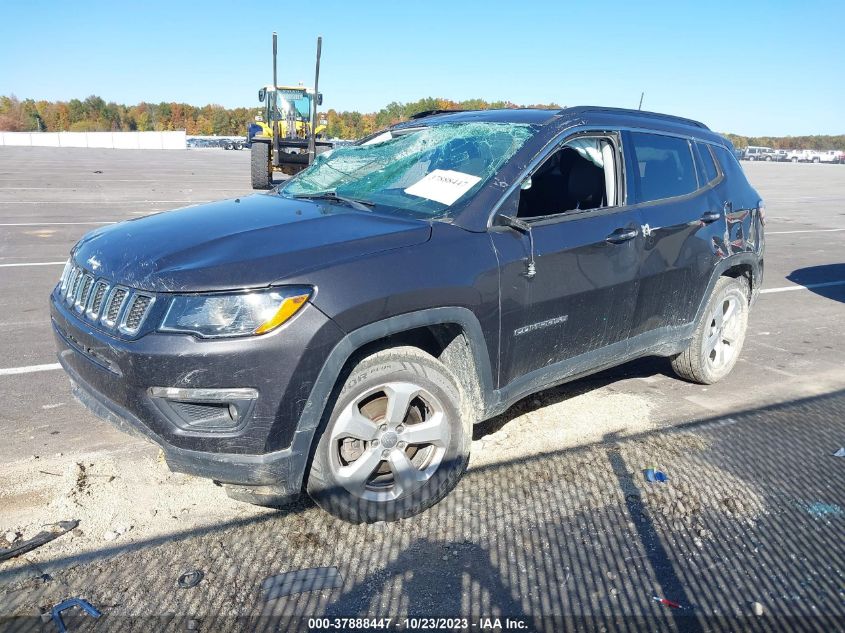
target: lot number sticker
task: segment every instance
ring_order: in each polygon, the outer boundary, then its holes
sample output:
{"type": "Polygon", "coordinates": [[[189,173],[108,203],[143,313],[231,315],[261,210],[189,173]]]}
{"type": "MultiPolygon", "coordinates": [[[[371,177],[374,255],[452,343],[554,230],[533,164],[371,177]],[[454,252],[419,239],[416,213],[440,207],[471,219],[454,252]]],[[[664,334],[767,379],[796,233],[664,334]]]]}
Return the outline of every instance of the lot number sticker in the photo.
{"type": "Polygon", "coordinates": [[[455,171],[438,169],[431,172],[414,184],[403,191],[408,194],[436,201],[447,206],[451,205],[482,179],[479,177],[455,171]]]}

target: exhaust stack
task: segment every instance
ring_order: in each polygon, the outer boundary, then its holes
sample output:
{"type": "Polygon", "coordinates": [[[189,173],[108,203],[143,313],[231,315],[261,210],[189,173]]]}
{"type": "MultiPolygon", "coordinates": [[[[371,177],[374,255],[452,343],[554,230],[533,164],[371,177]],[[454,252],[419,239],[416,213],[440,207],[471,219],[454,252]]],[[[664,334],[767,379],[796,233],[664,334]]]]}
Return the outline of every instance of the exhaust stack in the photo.
{"type": "Polygon", "coordinates": [[[317,109],[319,97],[319,86],[318,88],[319,79],[322,37],[318,35],[317,42],[317,50],[314,89],[314,93],[311,104],[311,124],[308,147],[308,165],[312,164],[316,156],[316,135],[317,109]]]}

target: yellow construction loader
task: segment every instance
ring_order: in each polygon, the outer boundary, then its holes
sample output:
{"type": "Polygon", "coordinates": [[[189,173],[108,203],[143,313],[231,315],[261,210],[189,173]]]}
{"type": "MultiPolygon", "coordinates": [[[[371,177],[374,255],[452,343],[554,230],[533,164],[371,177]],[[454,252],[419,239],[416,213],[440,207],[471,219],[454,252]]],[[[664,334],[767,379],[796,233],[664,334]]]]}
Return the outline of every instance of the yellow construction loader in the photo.
{"type": "Polygon", "coordinates": [[[314,88],[310,89],[301,85],[295,86],[277,85],[277,34],[273,32],[273,84],[261,88],[258,93],[259,102],[264,104],[262,110],[249,125],[247,132],[247,144],[251,152],[251,178],[253,188],[265,189],[272,187],[274,170],[293,176],[313,162],[315,155],[332,147],[331,143],[324,139],[327,122],[318,120],[316,107],[322,104],[322,96],[318,89],[322,37],[317,38],[317,55],[314,88]]]}

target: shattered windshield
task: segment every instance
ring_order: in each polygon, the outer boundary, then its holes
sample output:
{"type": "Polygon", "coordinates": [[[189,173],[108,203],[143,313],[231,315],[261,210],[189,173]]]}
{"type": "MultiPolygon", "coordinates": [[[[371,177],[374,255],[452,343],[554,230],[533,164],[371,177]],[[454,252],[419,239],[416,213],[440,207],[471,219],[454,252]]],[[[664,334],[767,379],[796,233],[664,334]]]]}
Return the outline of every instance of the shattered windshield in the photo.
{"type": "Polygon", "coordinates": [[[450,215],[450,210],[456,203],[470,199],[535,132],[534,127],[524,124],[475,122],[447,124],[392,130],[378,136],[363,144],[337,148],[319,155],[312,166],[299,174],[279,190],[284,197],[325,197],[337,200],[356,201],[370,206],[379,205],[379,211],[392,212],[417,217],[438,218],[450,215]]]}

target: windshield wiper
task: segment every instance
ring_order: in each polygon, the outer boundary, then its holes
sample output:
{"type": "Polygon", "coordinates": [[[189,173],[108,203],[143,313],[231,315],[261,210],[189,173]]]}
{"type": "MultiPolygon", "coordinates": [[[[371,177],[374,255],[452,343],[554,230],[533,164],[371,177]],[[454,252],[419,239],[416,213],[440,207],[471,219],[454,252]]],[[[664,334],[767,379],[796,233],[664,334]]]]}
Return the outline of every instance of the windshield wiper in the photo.
{"type": "Polygon", "coordinates": [[[358,210],[367,211],[371,211],[375,204],[368,201],[359,200],[338,195],[336,192],[330,191],[311,194],[300,194],[292,195],[293,198],[298,199],[320,200],[319,199],[341,202],[346,204],[358,210]]]}

